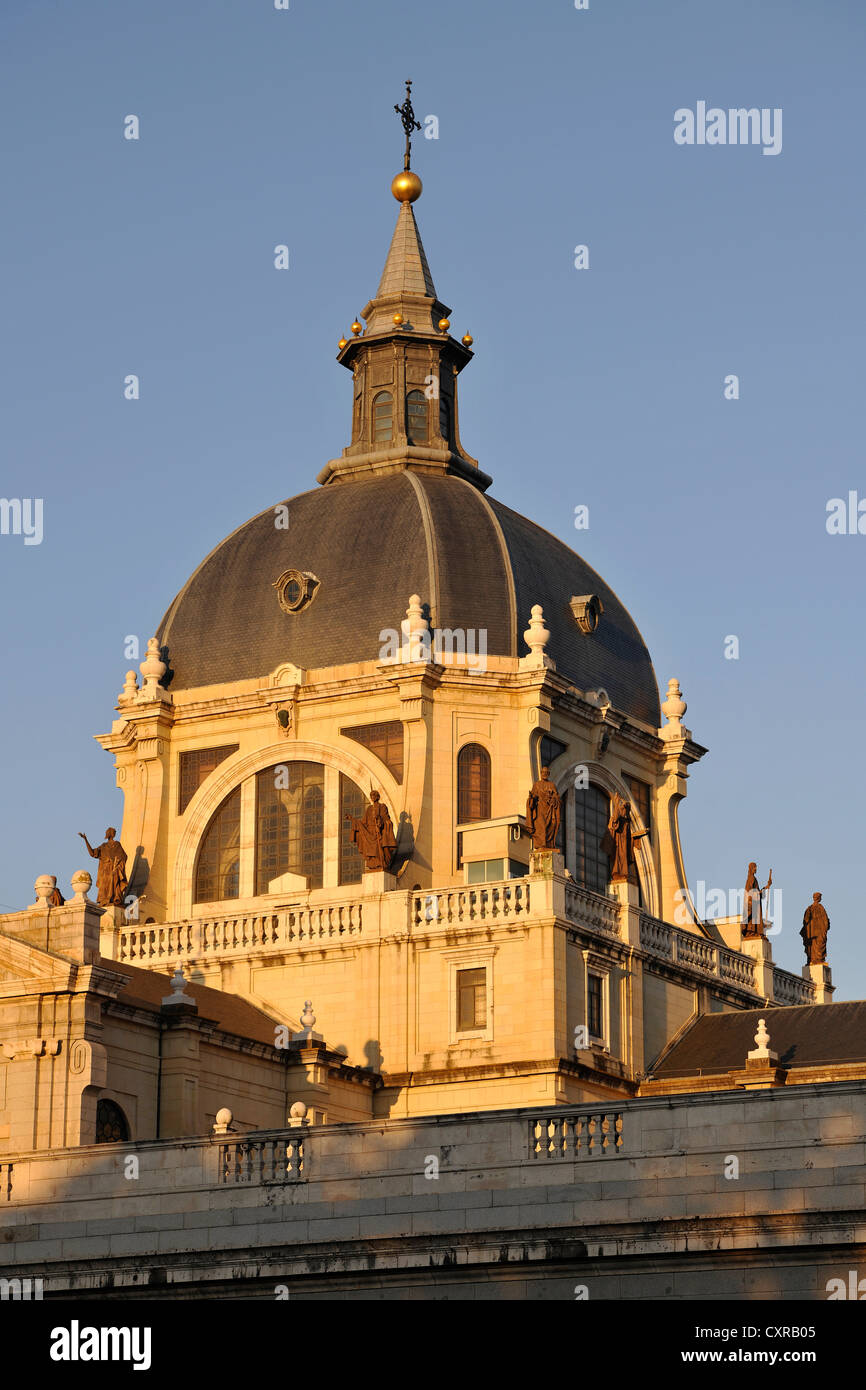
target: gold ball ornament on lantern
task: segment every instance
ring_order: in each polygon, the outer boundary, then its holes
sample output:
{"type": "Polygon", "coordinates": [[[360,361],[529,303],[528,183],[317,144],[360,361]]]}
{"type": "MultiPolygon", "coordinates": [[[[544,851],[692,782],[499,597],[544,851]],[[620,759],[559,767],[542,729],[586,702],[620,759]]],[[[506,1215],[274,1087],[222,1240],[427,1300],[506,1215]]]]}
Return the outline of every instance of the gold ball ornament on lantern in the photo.
{"type": "Polygon", "coordinates": [[[444,317],[439,320],[438,325],[439,330],[444,333],[447,333],[450,328],[450,320],[444,317]]]}
{"type": "Polygon", "coordinates": [[[422,183],[416,172],[409,170],[404,170],[395,176],[391,184],[391,192],[397,201],[412,203],[420,197],[422,190],[422,183]]]}
{"type": "Polygon", "coordinates": [[[398,313],[393,314],[393,323],[398,327],[402,325],[404,321],[402,314],[398,313]]]}
{"type": "Polygon", "coordinates": [[[472,346],[474,340],[471,334],[467,333],[462,338],[463,345],[469,348],[472,346]]]}
{"type": "Polygon", "coordinates": [[[361,323],[357,319],[351,324],[351,330],[354,336],[358,336],[362,331],[362,327],[361,323]]]}
{"type": "Polygon", "coordinates": [[[347,340],[343,337],[341,337],[338,343],[338,346],[341,352],[347,345],[347,340]]]}

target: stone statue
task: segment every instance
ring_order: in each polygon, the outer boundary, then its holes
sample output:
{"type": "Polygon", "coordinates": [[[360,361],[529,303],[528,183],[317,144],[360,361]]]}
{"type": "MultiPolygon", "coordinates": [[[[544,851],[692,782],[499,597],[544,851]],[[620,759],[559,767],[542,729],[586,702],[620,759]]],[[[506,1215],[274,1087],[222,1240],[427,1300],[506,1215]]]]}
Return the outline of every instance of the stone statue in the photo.
{"type": "Polygon", "coordinates": [[[116,830],[110,826],[105,833],[105,841],[98,847],[94,849],[83,832],[79,832],[81,838],[85,841],[89,854],[100,862],[97,874],[97,904],[105,906],[123,906],[128,884],[126,873],[127,855],[119,841],[115,840],[116,830]]]}
{"type": "Polygon", "coordinates": [[[65,904],[65,899],[56,886],[47,900],[49,906],[61,906],[65,904]]]}
{"type": "Polygon", "coordinates": [[[742,933],[744,937],[763,936],[763,894],[768,891],[772,883],[772,869],[766,886],[760,888],[756,863],[750,862],[745,886],[742,919],[742,933]]]}
{"type": "Polygon", "coordinates": [[[370,802],[361,818],[346,816],[352,825],[352,838],[364,860],[366,871],[388,871],[396,850],[396,841],[388,809],[380,800],[380,792],[372,789],[370,802]]]}
{"type": "Polygon", "coordinates": [[[800,933],[805,947],[807,965],[822,964],[826,962],[827,937],[830,925],[828,915],[822,904],[822,894],[816,891],[813,895],[813,902],[807,908],[804,914],[803,923],[800,933]]]}
{"type": "Polygon", "coordinates": [[[533,785],[528,795],[526,806],[526,817],[534,850],[547,850],[555,848],[561,817],[561,802],[555,785],[550,779],[548,766],[541,767],[540,778],[533,785]]]}
{"type": "Polygon", "coordinates": [[[614,793],[611,799],[611,806],[608,826],[600,846],[611,862],[611,882],[625,882],[634,881],[636,877],[636,862],[634,850],[634,841],[648,835],[648,830],[633,831],[631,803],[614,793]]]}

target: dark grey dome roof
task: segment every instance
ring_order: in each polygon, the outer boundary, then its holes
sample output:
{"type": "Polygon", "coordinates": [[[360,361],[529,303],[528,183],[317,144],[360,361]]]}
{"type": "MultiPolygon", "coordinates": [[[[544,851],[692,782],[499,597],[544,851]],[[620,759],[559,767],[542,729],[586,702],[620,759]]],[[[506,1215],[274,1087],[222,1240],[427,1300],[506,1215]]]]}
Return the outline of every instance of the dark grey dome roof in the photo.
{"type": "Polygon", "coordinates": [[[431,624],[439,628],[486,630],[489,655],[527,655],[522,636],[534,604],[541,604],[551,637],[547,649],[559,671],[582,690],[605,687],[614,707],[656,728],[660,721],[658,689],[648,651],[628,612],[596,572],[559,540],[458,477],[406,470],[323,486],[288,500],[289,527],[277,529],[273,507],[248,521],[213,550],[188,581],[164,617],[157,635],[168,651],[171,689],[185,689],[263,676],[285,661],[310,669],[372,659],[379,651],[381,629],[398,629],[414,592],[430,605],[431,624]],[[274,583],[289,568],[312,573],[321,581],[312,601],[298,613],[281,609],[274,583]],[[593,593],[601,599],[605,610],[595,634],[581,633],[568,605],[572,596],[593,593]]]}

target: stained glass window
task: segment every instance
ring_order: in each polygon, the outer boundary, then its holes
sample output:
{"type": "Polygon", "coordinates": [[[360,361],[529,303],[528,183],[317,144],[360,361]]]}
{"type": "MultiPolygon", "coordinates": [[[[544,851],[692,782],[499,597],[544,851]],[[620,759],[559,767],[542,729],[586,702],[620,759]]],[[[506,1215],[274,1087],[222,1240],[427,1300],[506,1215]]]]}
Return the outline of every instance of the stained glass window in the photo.
{"type": "Polygon", "coordinates": [[[311,889],[321,887],[323,879],[324,789],[324,768],[319,764],[304,762],[290,762],[262,770],[256,776],[256,845],[255,890],[257,894],[269,893],[269,883],[287,872],[306,877],[311,889]]]}
{"type": "Polygon", "coordinates": [[[239,894],[239,855],[241,791],[237,786],[222,803],[211,819],[200,846],[195,877],[195,902],[207,902],[236,898],[239,894]]]}

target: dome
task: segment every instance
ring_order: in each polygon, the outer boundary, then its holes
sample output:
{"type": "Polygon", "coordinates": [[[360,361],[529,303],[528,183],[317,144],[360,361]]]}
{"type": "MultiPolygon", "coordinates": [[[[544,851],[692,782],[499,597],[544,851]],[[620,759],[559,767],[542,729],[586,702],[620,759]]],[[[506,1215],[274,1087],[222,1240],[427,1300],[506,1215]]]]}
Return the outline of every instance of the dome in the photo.
{"type": "Polygon", "coordinates": [[[559,540],[458,476],[405,469],[322,486],[287,500],[288,526],[277,527],[274,507],[249,520],[215,548],[194,573],[166,613],[157,634],[167,652],[169,689],[180,690],[263,677],[287,661],[306,669],[372,660],[380,650],[382,629],[400,629],[410,595],[417,593],[429,607],[431,627],[487,632],[487,654],[514,657],[529,654],[522,638],[533,605],[541,604],[551,639],[546,649],[558,671],[582,691],[605,688],[615,709],[656,729],[660,722],[658,690],[649,653],[632,619],[614,593],[584,560],[559,540]],[[311,598],[297,611],[285,611],[275,584],[290,569],[318,580],[310,584],[311,598]],[[604,612],[594,633],[582,632],[570,608],[571,597],[597,594],[604,612]]]}

